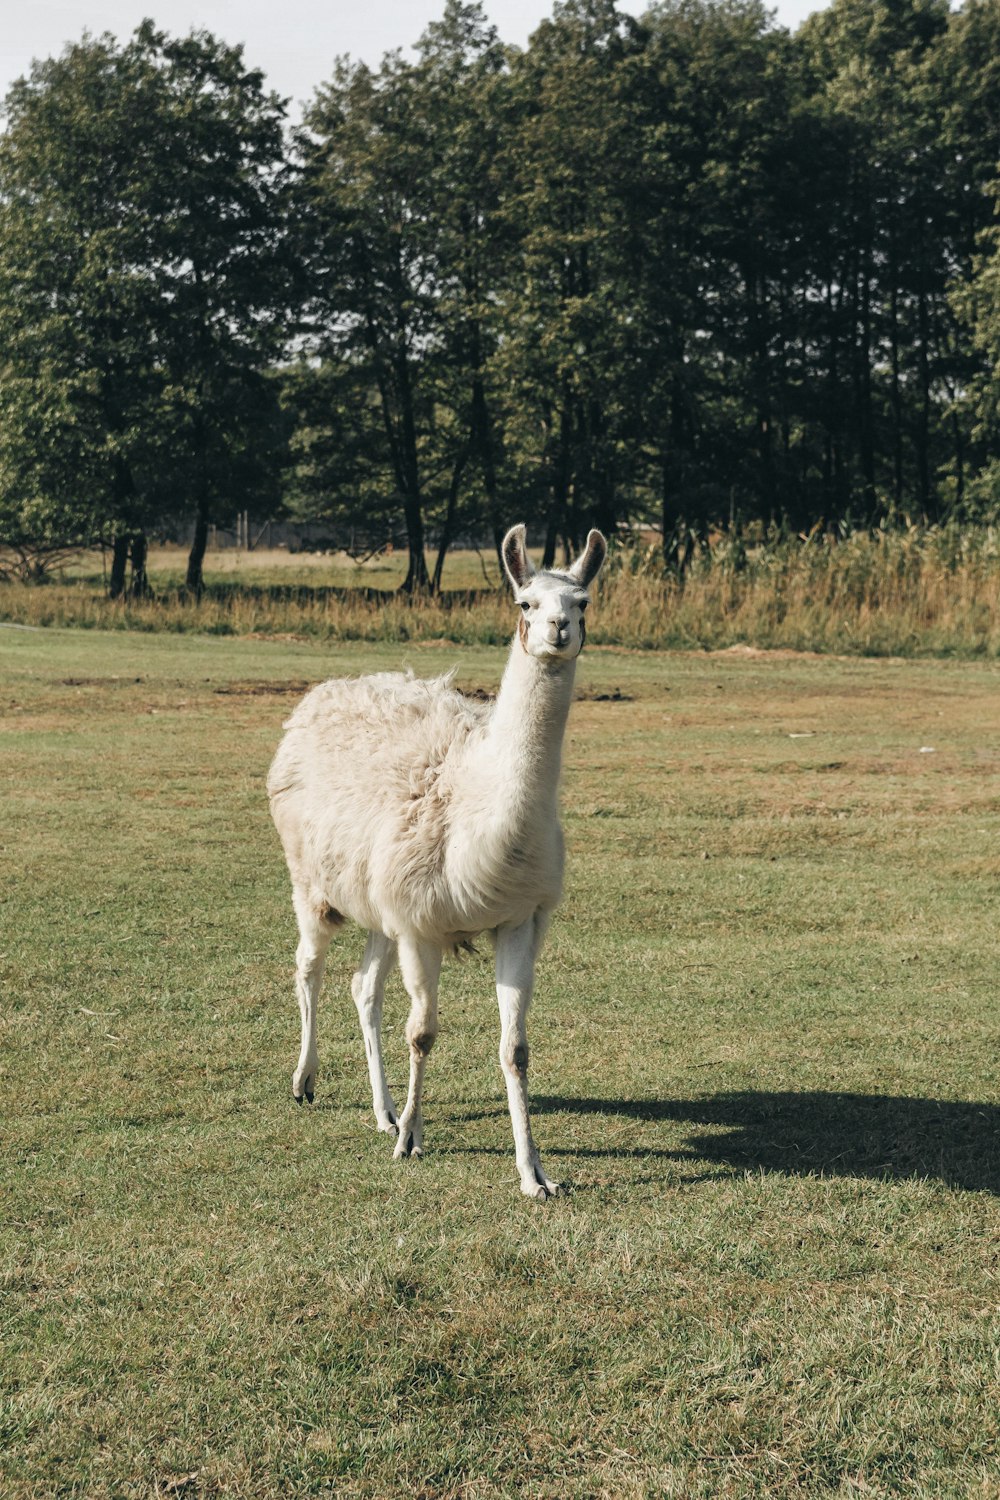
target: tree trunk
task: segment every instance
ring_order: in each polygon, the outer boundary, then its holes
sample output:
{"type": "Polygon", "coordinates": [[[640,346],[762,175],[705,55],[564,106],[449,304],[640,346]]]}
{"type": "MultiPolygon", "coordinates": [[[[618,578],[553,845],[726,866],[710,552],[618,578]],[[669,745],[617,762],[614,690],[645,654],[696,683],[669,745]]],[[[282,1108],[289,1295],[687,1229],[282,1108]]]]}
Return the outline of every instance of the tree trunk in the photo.
{"type": "Polygon", "coordinates": [[[563,508],[557,495],[548,521],[543,549],[541,564],[543,570],[551,569],[554,563],[558,541],[557,518],[557,510],[563,508]]]}
{"type": "Polygon", "coordinates": [[[208,526],[207,508],[199,504],[195,525],[194,535],[189,555],[186,576],[186,589],[200,599],[203,591],[203,564],[207,546],[208,526]]]}
{"type": "Polygon", "coordinates": [[[419,498],[405,493],[403,499],[404,518],[406,527],[409,561],[407,574],[402,586],[402,592],[410,594],[428,590],[430,581],[426,565],[422,511],[419,498]]]}
{"type": "Polygon", "coordinates": [[[438,553],[431,585],[431,592],[437,595],[440,591],[443,569],[448,550],[454,537],[458,497],[462,477],[469,455],[469,450],[467,445],[458,455],[453,469],[444,524],[442,530],[438,553]]]}
{"type": "Polygon", "coordinates": [[[379,391],[383,422],[397,484],[402,501],[409,557],[408,571],[401,592],[412,594],[428,588],[430,582],[425,560],[421,484],[414,405],[405,341],[401,337],[391,366],[379,364],[380,346],[373,319],[369,312],[368,319],[370,349],[376,360],[375,376],[379,391]]]}
{"type": "Polygon", "coordinates": [[[112,547],[112,561],[108,588],[109,598],[114,599],[120,598],[125,593],[126,579],[126,572],[131,537],[125,533],[114,536],[112,547]]]}
{"type": "Polygon", "coordinates": [[[146,565],[148,550],[148,541],[144,533],[139,532],[132,535],[130,549],[131,571],[130,594],[132,598],[144,598],[150,591],[146,565]]]}
{"type": "Polygon", "coordinates": [[[918,298],[918,375],[920,390],[920,404],[918,410],[917,439],[917,462],[918,496],[924,520],[932,519],[930,460],[931,386],[929,351],[929,310],[923,264],[921,264],[918,298]]]}
{"type": "Polygon", "coordinates": [[[843,293],[835,295],[832,275],[826,285],[826,302],[830,320],[830,331],[827,372],[829,395],[824,423],[827,451],[826,471],[828,478],[827,513],[842,518],[849,504],[849,497],[845,492],[843,483],[841,401],[839,355],[840,334],[839,329],[843,293]]]}
{"type": "Polygon", "coordinates": [[[964,500],[965,486],[965,453],[964,436],[960,419],[957,411],[953,409],[951,418],[954,443],[955,467],[955,506],[960,508],[964,500]]]}
{"type": "Polygon", "coordinates": [[[473,420],[473,437],[483,476],[483,481],[486,492],[490,525],[497,557],[501,567],[501,577],[503,577],[502,552],[503,529],[500,514],[491,420],[483,382],[478,373],[473,382],[472,400],[473,420]]]}
{"type": "Polygon", "coordinates": [[[762,274],[752,270],[747,276],[749,291],[748,315],[751,370],[755,408],[758,463],[757,469],[761,510],[766,506],[773,507],[775,502],[775,481],[771,403],[771,362],[768,338],[768,322],[769,312],[767,288],[762,274]]]}
{"type": "MultiPolygon", "coordinates": [[[[669,427],[664,436],[659,458],[661,498],[662,552],[665,566],[676,568],[682,576],[693,555],[693,539],[696,529],[701,534],[704,530],[704,517],[701,506],[695,504],[685,481],[690,468],[694,437],[690,413],[685,404],[685,395],[676,374],[670,384],[667,399],[669,407],[669,427]]],[[[679,345],[675,355],[679,363],[683,357],[683,349],[679,345]]]]}
{"type": "MultiPolygon", "coordinates": [[[[660,461],[662,545],[663,562],[666,567],[675,570],[682,581],[695,554],[697,521],[673,508],[672,501],[678,493],[676,456],[672,457],[670,453],[662,453],[660,461]]],[[[704,530],[698,525],[699,533],[704,530]]]]}
{"type": "Polygon", "coordinates": [[[865,507],[869,520],[874,516],[876,509],[876,471],[872,385],[871,247],[866,246],[861,265],[861,341],[857,393],[861,467],[864,480],[865,507]]]}
{"type": "Polygon", "coordinates": [[[553,479],[552,503],[547,522],[542,564],[542,569],[551,569],[554,563],[560,530],[565,524],[570,485],[570,453],[572,416],[568,391],[564,388],[562,408],[560,414],[560,431],[558,451],[553,479]]]}
{"type": "Polygon", "coordinates": [[[901,507],[903,496],[903,415],[900,368],[899,321],[898,309],[899,299],[899,275],[895,231],[894,227],[890,239],[890,345],[891,367],[891,404],[893,416],[893,494],[896,507],[901,507]]]}
{"type": "Polygon", "coordinates": [[[203,575],[203,566],[207,543],[210,502],[210,486],[208,468],[207,441],[204,412],[204,382],[198,382],[194,430],[197,458],[196,514],[194,534],[188,560],[185,584],[187,590],[200,600],[204,588],[203,575]]]}

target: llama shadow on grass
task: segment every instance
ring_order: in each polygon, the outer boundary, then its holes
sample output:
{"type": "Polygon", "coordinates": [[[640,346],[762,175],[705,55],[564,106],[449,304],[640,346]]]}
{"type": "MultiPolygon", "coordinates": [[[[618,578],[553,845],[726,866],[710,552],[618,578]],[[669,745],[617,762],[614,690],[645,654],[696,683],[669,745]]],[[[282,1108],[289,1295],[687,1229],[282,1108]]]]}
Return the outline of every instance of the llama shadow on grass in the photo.
{"type": "Polygon", "coordinates": [[[1000,1108],[996,1104],[825,1092],[772,1092],[738,1091],[685,1100],[612,1100],[543,1096],[532,1098],[532,1109],[537,1115],[563,1113],[629,1118],[650,1123],[670,1121],[711,1128],[686,1135],[682,1147],[671,1153],[675,1158],[712,1162],[737,1172],[756,1171],[894,1180],[932,1178],[959,1189],[985,1191],[1000,1196],[1000,1108]]]}

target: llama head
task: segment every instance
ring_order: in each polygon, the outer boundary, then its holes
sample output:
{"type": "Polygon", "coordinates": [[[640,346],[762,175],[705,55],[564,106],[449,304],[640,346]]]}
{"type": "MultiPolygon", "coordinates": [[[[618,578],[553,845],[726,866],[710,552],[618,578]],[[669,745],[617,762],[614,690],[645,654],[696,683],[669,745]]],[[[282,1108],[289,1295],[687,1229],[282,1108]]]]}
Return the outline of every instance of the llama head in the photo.
{"type": "Polygon", "coordinates": [[[570,661],[580,653],[586,638],[584,615],[589,600],[588,587],[599,571],[606,557],[607,543],[600,531],[590,530],[584,551],[566,571],[535,571],[527,555],[524,525],[517,525],[508,532],[502,544],[503,563],[521,611],[519,638],[525,652],[539,659],[570,661]]]}

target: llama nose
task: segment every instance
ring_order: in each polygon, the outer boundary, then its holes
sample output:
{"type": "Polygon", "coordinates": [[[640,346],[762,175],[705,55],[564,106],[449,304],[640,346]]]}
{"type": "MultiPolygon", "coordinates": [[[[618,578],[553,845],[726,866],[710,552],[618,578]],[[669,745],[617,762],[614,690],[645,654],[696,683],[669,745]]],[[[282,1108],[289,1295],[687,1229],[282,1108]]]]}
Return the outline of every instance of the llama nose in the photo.
{"type": "Polygon", "coordinates": [[[555,619],[553,622],[555,626],[557,635],[560,641],[568,636],[569,628],[570,623],[568,617],[563,616],[555,619]]]}

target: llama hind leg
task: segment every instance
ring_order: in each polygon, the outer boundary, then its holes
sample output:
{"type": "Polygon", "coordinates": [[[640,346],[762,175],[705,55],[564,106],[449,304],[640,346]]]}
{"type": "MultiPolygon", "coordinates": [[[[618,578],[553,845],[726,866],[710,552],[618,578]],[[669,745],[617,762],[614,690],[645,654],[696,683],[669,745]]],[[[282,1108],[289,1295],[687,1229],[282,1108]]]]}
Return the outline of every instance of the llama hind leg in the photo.
{"type": "Polygon", "coordinates": [[[515,1145],[516,1164],[523,1194],[543,1201],[560,1190],[560,1184],[548,1178],[543,1169],[532,1136],[528,1106],[527,1076],[529,1055],[526,1027],[526,1018],[532,992],[535,963],[547,923],[547,914],[538,911],[533,918],[516,928],[498,930],[496,952],[496,986],[501,1022],[500,1061],[505,1080],[515,1145]]]}
{"type": "Polygon", "coordinates": [[[399,1135],[394,1154],[398,1158],[409,1155],[421,1156],[423,1152],[421,1100],[424,1069],[438,1030],[437,1009],[437,996],[442,957],[441,947],[412,938],[401,938],[399,942],[399,957],[403,980],[411,1002],[411,1007],[406,1027],[406,1034],[410,1056],[410,1072],[408,1097],[398,1125],[399,1135]]]}
{"type": "Polygon", "coordinates": [[[356,1004],[365,1045],[373,1098],[373,1108],[379,1130],[396,1134],[398,1113],[386,1080],[382,1048],[382,1013],[385,982],[396,960],[396,944],[381,933],[372,931],[368,933],[363,960],[352,980],[352,994],[356,1004]]]}
{"type": "Polygon", "coordinates": [[[299,1004],[302,1030],[299,1060],[292,1077],[292,1094],[301,1105],[303,1097],[311,1103],[313,1099],[318,1066],[318,1056],[316,1040],[316,1012],[327,952],[336,924],[325,910],[319,910],[303,888],[294,888],[293,903],[299,928],[300,938],[296,953],[295,991],[299,1004]]]}

